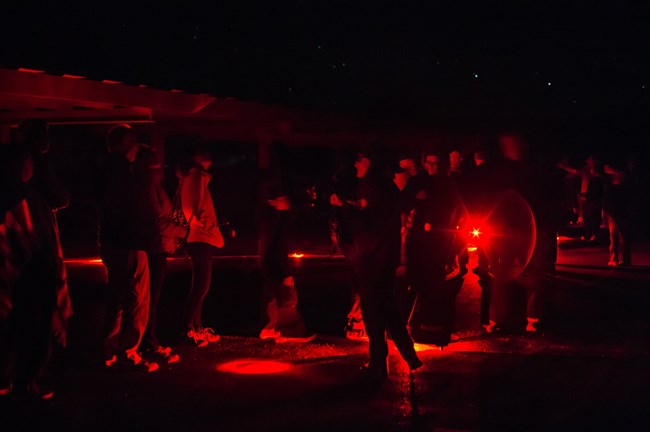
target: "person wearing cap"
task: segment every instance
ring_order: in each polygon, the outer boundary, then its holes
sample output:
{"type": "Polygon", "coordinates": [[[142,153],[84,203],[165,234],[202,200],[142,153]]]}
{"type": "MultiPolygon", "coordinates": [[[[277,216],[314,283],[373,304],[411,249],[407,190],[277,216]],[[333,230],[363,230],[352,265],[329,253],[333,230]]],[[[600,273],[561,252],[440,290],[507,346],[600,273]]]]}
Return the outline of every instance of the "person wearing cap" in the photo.
{"type": "MultiPolygon", "coordinates": [[[[370,360],[363,371],[363,376],[375,381],[382,381],[388,376],[386,331],[389,332],[401,356],[407,363],[411,371],[423,366],[414,349],[414,344],[409,334],[404,320],[395,301],[396,271],[400,261],[401,223],[398,197],[399,191],[393,180],[394,168],[387,157],[387,153],[376,146],[363,148],[356,157],[355,167],[359,180],[355,202],[346,202],[347,216],[351,221],[353,228],[354,255],[353,260],[358,277],[362,313],[369,341],[369,352],[370,360]]],[[[334,193],[329,200],[332,205],[344,207],[344,203],[334,193]]]]}

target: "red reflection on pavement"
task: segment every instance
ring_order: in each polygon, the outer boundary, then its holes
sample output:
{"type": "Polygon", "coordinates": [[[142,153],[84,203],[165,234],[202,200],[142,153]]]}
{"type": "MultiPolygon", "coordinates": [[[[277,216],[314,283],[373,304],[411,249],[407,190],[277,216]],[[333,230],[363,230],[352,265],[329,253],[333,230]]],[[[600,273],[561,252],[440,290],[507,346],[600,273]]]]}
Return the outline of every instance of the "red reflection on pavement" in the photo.
{"type": "Polygon", "coordinates": [[[220,364],[216,368],[219,372],[239,374],[250,375],[254,375],[273,374],[285,372],[292,368],[291,364],[282,362],[266,360],[252,359],[241,359],[220,364]]]}

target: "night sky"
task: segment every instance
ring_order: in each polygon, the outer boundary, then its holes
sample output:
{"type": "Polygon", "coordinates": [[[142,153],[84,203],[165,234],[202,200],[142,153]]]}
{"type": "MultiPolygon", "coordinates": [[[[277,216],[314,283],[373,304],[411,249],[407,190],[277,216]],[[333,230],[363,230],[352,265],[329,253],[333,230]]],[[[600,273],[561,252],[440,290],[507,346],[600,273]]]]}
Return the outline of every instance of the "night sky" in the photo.
{"type": "Polygon", "coordinates": [[[644,135],[650,99],[650,3],[640,7],[624,1],[515,1],[391,2],[323,1],[278,2],[220,1],[95,2],[79,1],[18,2],[3,5],[0,66],[31,68],[168,89],[220,96],[424,124],[536,122],[540,123],[608,126],[644,135]]]}

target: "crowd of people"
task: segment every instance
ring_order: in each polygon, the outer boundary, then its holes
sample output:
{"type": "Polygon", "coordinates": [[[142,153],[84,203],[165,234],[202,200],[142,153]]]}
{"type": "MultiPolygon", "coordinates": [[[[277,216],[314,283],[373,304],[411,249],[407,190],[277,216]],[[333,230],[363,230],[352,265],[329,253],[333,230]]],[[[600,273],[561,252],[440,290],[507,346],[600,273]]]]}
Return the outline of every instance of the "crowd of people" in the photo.
{"type": "MultiPolygon", "coordinates": [[[[557,233],[566,219],[567,208],[575,209],[588,241],[600,225],[608,226],[610,234],[610,266],[631,265],[629,206],[631,170],[607,163],[600,172],[592,156],[581,170],[566,164],[532,160],[520,135],[500,135],[497,153],[478,147],[468,165],[459,149],[443,152],[433,146],[397,157],[383,145],[367,145],[357,151],[352,181],[335,179],[330,196],[332,240],[350,262],[354,273],[347,336],[368,341],[370,362],[363,368],[363,376],[377,382],[387,378],[388,336],[392,340],[411,371],[423,366],[414,348],[414,340],[446,345],[453,326],[453,302],[467,272],[477,273],[482,291],[479,322],[488,331],[537,331],[544,323],[544,280],[553,277],[557,251],[557,233]],[[412,293],[410,317],[399,306],[400,285],[412,293]],[[575,207],[566,204],[566,179],[577,179],[575,207]],[[479,265],[469,270],[468,242],[475,244],[479,265]],[[495,241],[478,241],[479,230],[489,227],[495,241]],[[527,301],[516,302],[523,292],[527,301]]],[[[221,339],[202,322],[203,304],[212,284],[212,256],[225,243],[208,185],[212,178],[212,157],[208,151],[197,149],[187,164],[179,165],[177,192],[170,198],[163,187],[163,164],[155,150],[138,142],[133,129],[125,124],[112,127],[107,136],[107,153],[95,184],[101,258],[107,273],[106,311],[101,352],[105,367],[129,371],[155,372],[161,364],[180,362],[179,354],[158,340],[157,308],[165,278],[167,257],[182,248],[190,258],[192,278],[177,341],[203,347],[221,339]]],[[[22,394],[48,399],[53,393],[38,385],[48,361],[52,337],[65,346],[67,323],[72,312],[55,213],[66,206],[70,197],[47,162],[48,139],[47,122],[28,120],[20,124],[16,141],[5,149],[2,170],[0,241],[0,342],[2,346],[0,394],[22,394]]],[[[258,209],[259,249],[262,288],[259,338],[267,340],[307,342],[314,339],[298,309],[298,296],[288,260],[289,251],[287,231],[298,215],[283,178],[269,173],[261,183],[258,209]]]]}

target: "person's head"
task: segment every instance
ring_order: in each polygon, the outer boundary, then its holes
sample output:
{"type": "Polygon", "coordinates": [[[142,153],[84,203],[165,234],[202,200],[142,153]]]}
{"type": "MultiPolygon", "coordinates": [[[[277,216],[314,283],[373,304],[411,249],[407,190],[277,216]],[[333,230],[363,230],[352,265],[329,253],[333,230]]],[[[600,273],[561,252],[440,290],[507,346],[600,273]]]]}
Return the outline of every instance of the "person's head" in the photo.
{"type": "Polygon", "coordinates": [[[481,149],[477,149],[474,153],[474,162],[476,166],[480,166],[481,165],[487,161],[487,153],[485,150],[481,149]]]}
{"type": "Polygon", "coordinates": [[[363,153],[364,152],[359,152],[356,157],[354,164],[356,171],[356,178],[364,178],[368,172],[371,164],[371,161],[367,154],[363,153]]]}
{"type": "Polygon", "coordinates": [[[442,156],[440,152],[431,147],[427,147],[424,151],[422,156],[423,160],[423,169],[429,176],[433,176],[444,171],[444,161],[442,156]]]}
{"type": "Polygon", "coordinates": [[[213,160],[212,159],[212,155],[206,150],[201,149],[194,152],[192,158],[192,162],[198,165],[205,171],[209,171],[212,167],[213,160]]]}
{"type": "Polygon", "coordinates": [[[462,160],[463,160],[461,152],[458,150],[453,150],[449,152],[449,165],[450,170],[460,170],[461,168],[462,160]]]}
{"type": "Polygon", "coordinates": [[[26,151],[40,153],[46,153],[49,149],[49,133],[47,121],[43,119],[26,119],[21,121],[17,129],[17,139],[20,143],[29,147],[26,151]]]}
{"type": "Polygon", "coordinates": [[[410,154],[406,154],[400,156],[398,161],[399,167],[409,178],[416,175],[418,171],[417,160],[416,156],[410,154]]]}
{"type": "Polygon", "coordinates": [[[508,134],[499,135],[499,148],[503,157],[508,160],[519,161],[523,159],[524,155],[524,144],[522,140],[518,135],[509,133],[508,134]]]}
{"type": "Polygon", "coordinates": [[[156,151],[147,146],[140,146],[133,164],[135,171],[147,175],[151,176],[158,181],[162,181],[164,174],[163,166],[156,153],[156,151]]]}
{"type": "Polygon", "coordinates": [[[107,137],[108,149],[110,153],[121,154],[130,162],[134,161],[137,155],[138,149],[138,145],[136,141],[136,137],[131,126],[124,124],[119,124],[110,129],[107,137]]]}
{"type": "Polygon", "coordinates": [[[417,173],[416,157],[410,155],[400,155],[398,163],[398,169],[394,176],[394,180],[399,189],[402,190],[405,186],[409,178],[414,177],[417,173]]]}

